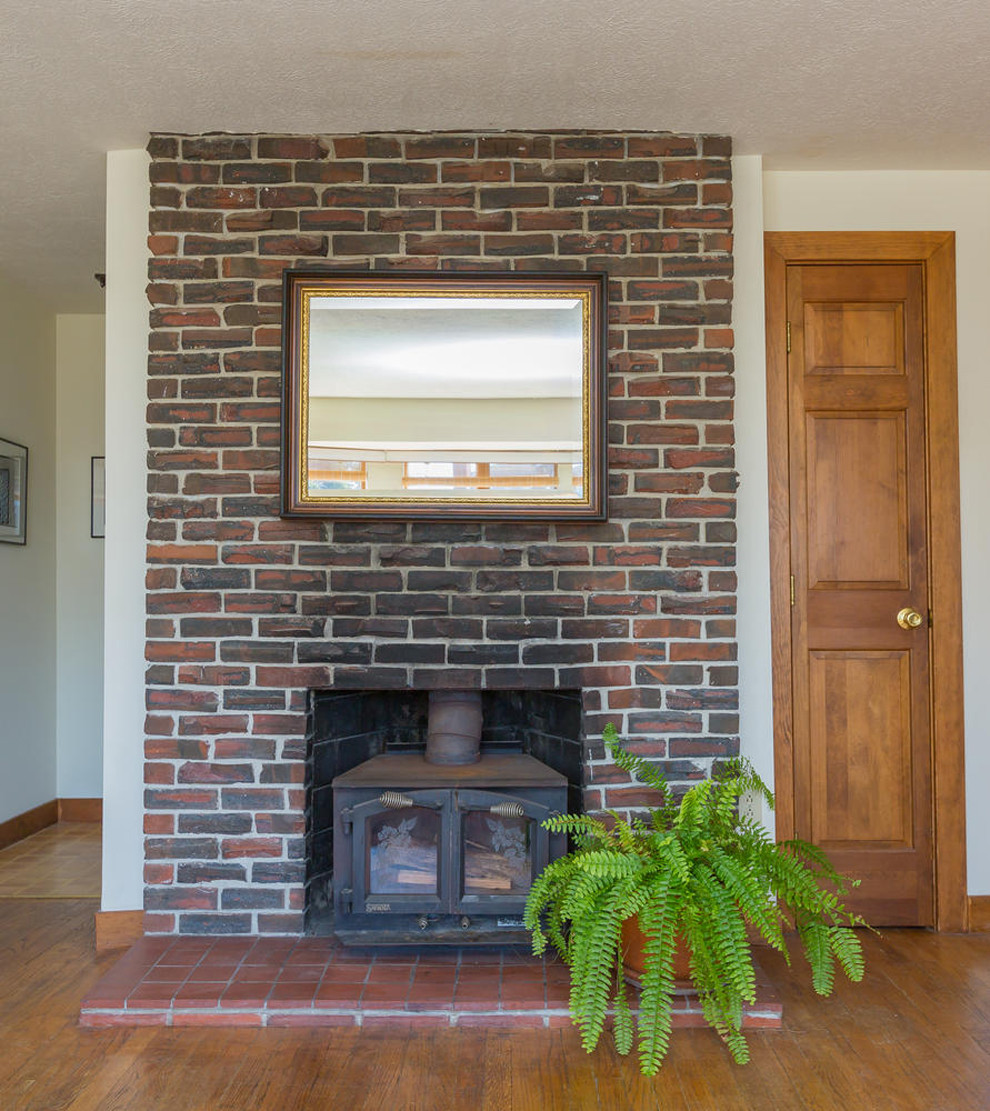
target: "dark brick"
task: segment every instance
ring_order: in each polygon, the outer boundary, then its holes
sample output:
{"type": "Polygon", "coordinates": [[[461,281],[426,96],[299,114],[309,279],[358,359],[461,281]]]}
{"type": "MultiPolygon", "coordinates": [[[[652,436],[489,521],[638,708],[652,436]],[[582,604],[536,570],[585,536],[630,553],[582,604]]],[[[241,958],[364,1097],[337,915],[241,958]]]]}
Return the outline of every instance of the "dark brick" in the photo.
{"type": "Polygon", "coordinates": [[[622,203],[623,196],[621,187],[590,183],[571,186],[559,186],[554,189],[554,208],[567,208],[591,206],[616,206],[622,203]]]}
{"type": "Polygon", "coordinates": [[[238,935],[251,933],[252,919],[250,914],[207,914],[180,914],[179,919],[179,933],[194,935],[238,935]]]}
{"type": "Polygon", "coordinates": [[[315,137],[293,136],[289,137],[258,138],[258,157],[264,159],[326,159],[329,153],[329,147],[321,140],[315,137]]]}
{"type": "Polygon", "coordinates": [[[529,207],[548,207],[550,202],[549,188],[539,186],[494,186],[481,189],[479,193],[479,205],[482,210],[529,207]]]}
{"type": "Polygon", "coordinates": [[[194,161],[246,160],[251,157],[251,139],[229,136],[207,136],[200,138],[182,138],[182,156],[184,160],[194,161]]]}

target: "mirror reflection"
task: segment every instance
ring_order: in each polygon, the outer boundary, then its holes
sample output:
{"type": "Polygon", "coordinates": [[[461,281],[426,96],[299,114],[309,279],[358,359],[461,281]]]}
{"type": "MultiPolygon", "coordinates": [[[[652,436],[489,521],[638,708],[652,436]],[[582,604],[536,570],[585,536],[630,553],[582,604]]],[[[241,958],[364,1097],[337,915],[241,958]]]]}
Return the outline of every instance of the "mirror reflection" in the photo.
{"type": "Polygon", "coordinates": [[[408,273],[393,275],[285,271],[283,509],[287,515],[499,516],[512,511],[529,516],[601,516],[604,512],[601,473],[605,274],[569,275],[408,273]]]}
{"type": "Polygon", "coordinates": [[[411,492],[438,498],[507,490],[515,497],[547,495],[580,500],[583,496],[583,317],[581,300],[571,297],[479,296],[335,296],[309,298],[308,448],[307,487],[311,495],[406,497],[411,492]]]}

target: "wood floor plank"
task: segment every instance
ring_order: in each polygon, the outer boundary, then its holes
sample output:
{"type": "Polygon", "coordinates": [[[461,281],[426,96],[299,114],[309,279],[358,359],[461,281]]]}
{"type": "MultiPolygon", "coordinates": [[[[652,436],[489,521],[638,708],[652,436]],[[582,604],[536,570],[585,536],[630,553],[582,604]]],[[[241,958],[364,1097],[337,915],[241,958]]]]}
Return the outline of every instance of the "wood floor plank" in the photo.
{"type": "Polygon", "coordinates": [[[782,1111],[981,1111],[990,1106],[990,936],[942,937],[919,931],[887,931],[883,938],[866,938],[867,978],[859,986],[839,980],[831,1000],[815,997],[801,957],[792,969],[770,956],[764,967],[784,1003],[784,1029],[750,1034],[751,1064],[738,1068],[712,1031],[675,1030],[668,1061],[653,1081],[640,1077],[636,1057],[621,1058],[606,1038],[591,1056],[584,1053],[574,1029],[258,1029],[152,1028],[82,1029],[77,1024],[78,1004],[87,990],[118,958],[94,955],[91,900],[0,900],[0,1107],[5,1111],[299,1111],[380,1111],[451,1111],[472,1106],[488,1111],[746,1111],[764,1107],[782,1111]]]}

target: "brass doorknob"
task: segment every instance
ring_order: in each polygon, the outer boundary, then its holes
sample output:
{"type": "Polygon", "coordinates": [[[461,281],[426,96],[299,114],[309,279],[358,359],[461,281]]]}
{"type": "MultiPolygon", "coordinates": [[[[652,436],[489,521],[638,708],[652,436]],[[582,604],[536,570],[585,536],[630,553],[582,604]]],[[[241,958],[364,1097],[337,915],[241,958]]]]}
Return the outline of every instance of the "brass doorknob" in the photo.
{"type": "Polygon", "coordinates": [[[901,628],[906,630],[915,629],[921,626],[924,620],[921,614],[911,607],[905,607],[898,612],[897,617],[897,623],[901,628]]]}

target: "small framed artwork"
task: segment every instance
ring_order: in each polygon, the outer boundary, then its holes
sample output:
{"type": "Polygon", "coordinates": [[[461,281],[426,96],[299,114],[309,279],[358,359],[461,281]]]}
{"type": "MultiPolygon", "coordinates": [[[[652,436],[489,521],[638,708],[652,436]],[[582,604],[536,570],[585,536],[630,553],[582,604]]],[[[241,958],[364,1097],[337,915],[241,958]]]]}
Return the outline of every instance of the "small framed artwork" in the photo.
{"type": "Polygon", "coordinates": [[[28,450],[25,446],[0,438],[0,542],[24,545],[26,541],[26,518],[28,450]]]}
{"type": "Polygon", "coordinates": [[[105,538],[105,457],[91,457],[91,538],[105,538]]]}

